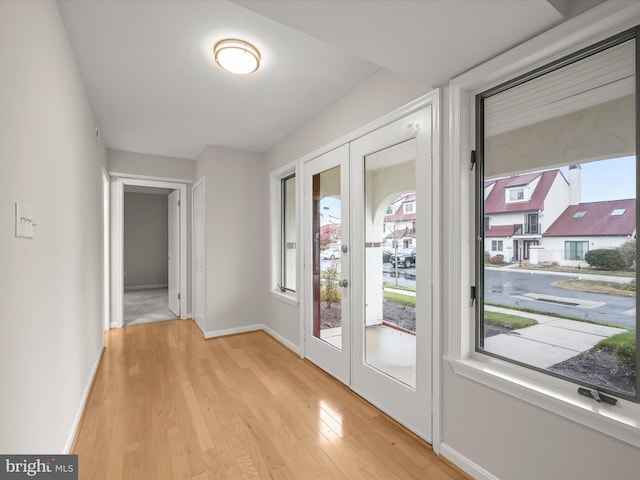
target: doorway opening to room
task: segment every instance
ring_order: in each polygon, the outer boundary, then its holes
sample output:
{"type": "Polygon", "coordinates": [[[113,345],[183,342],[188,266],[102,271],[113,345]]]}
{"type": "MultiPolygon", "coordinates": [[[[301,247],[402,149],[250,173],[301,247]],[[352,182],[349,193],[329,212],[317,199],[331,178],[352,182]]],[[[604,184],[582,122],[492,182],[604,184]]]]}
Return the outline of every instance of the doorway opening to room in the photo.
{"type": "Polygon", "coordinates": [[[117,178],[114,184],[114,196],[112,243],[113,247],[112,280],[112,328],[180,318],[186,318],[186,191],[186,185],[178,183],[122,178],[117,178]]]}

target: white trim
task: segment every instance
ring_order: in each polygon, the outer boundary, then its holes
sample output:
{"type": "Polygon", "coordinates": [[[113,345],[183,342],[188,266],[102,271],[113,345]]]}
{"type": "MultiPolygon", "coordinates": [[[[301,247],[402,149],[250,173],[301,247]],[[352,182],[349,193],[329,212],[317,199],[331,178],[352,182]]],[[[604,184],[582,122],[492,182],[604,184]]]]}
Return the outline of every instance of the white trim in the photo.
{"type": "Polygon", "coordinates": [[[99,365],[105,350],[104,342],[103,342],[90,374],[77,410],[72,426],[71,431],[68,437],[63,451],[67,454],[69,454],[79,427],[89,394],[99,365]]]}
{"type": "Polygon", "coordinates": [[[296,354],[300,356],[301,352],[300,353],[300,348],[290,341],[285,338],[274,330],[269,327],[263,324],[262,327],[263,331],[272,337],[277,341],[289,349],[296,354]]]}
{"type": "Polygon", "coordinates": [[[457,451],[447,444],[443,442],[441,445],[441,451],[440,455],[444,457],[463,470],[473,478],[479,480],[498,480],[498,478],[457,451]]]}
{"type": "Polygon", "coordinates": [[[102,307],[103,331],[109,330],[111,321],[111,278],[110,274],[111,268],[111,190],[111,180],[104,166],[101,169],[102,203],[102,300],[102,307]]]}
{"type": "Polygon", "coordinates": [[[449,161],[444,164],[446,184],[444,188],[446,209],[443,213],[449,219],[443,245],[450,247],[444,250],[443,260],[448,267],[442,273],[447,286],[444,318],[449,318],[448,361],[455,373],[523,401],[633,445],[640,446],[640,404],[622,400],[615,407],[599,404],[577,394],[577,386],[573,383],[476,353],[473,347],[473,311],[469,306],[468,292],[473,282],[474,256],[473,211],[473,174],[469,169],[469,152],[473,149],[474,115],[473,99],[475,94],[573,52],[633,27],[640,22],[640,2],[606,2],[569,21],[452,80],[449,87],[450,121],[449,161]]]}
{"type": "Polygon", "coordinates": [[[363,126],[316,150],[302,157],[300,161],[304,163],[345,144],[347,144],[382,127],[414,112],[423,108],[430,103],[436,89],[422,96],[363,126]]]}
{"type": "Polygon", "coordinates": [[[193,317],[193,311],[188,315],[204,333],[206,318],[206,310],[207,300],[206,298],[207,286],[206,245],[206,177],[202,177],[191,188],[192,195],[191,196],[192,203],[191,214],[191,263],[192,267],[191,290],[191,302],[192,310],[195,310],[195,300],[197,285],[197,267],[195,264],[196,259],[195,252],[196,248],[195,221],[195,190],[200,187],[204,188],[205,201],[204,210],[204,237],[203,241],[204,245],[204,256],[203,261],[205,265],[204,271],[203,288],[205,293],[203,301],[203,305],[204,311],[202,315],[202,328],[198,323],[198,319],[193,317]]]}
{"type": "Polygon", "coordinates": [[[237,334],[263,330],[265,325],[259,324],[255,324],[253,325],[245,326],[222,330],[209,331],[203,332],[204,336],[206,339],[237,334]]]}
{"type": "Polygon", "coordinates": [[[124,291],[135,290],[158,289],[156,288],[167,288],[169,284],[150,284],[146,285],[138,285],[126,286],[124,287],[124,291]]]}
{"type": "Polygon", "coordinates": [[[130,185],[171,189],[179,190],[180,194],[180,289],[181,296],[180,303],[180,318],[185,319],[184,313],[187,309],[187,204],[187,184],[153,180],[136,176],[137,178],[130,177],[124,178],[115,178],[115,194],[112,200],[112,251],[111,276],[112,318],[111,325],[120,328],[124,326],[123,318],[124,266],[124,185],[130,185]]]}
{"type": "Polygon", "coordinates": [[[299,302],[296,295],[294,297],[294,293],[289,291],[285,292],[270,290],[269,292],[272,297],[279,300],[294,306],[298,306],[299,302]]]}
{"type": "Polygon", "coordinates": [[[183,183],[189,185],[194,183],[194,179],[186,179],[166,177],[142,175],[116,172],[111,172],[110,170],[109,175],[114,178],[124,178],[145,180],[152,181],[157,181],[175,183],[183,183]]]}

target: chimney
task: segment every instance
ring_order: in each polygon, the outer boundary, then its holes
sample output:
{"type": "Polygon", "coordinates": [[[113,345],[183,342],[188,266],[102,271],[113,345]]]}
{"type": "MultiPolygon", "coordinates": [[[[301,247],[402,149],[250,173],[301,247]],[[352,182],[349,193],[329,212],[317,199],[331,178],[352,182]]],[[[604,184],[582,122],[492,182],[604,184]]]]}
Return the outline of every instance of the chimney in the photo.
{"type": "Polygon", "coordinates": [[[581,165],[569,165],[569,205],[578,205],[581,201],[581,165]]]}

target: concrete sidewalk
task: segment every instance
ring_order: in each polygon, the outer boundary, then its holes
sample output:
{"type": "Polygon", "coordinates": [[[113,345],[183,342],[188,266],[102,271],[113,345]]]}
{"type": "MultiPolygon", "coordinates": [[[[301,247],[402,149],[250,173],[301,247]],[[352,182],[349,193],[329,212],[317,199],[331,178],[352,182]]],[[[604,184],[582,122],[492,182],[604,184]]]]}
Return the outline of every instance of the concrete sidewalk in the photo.
{"type": "Polygon", "coordinates": [[[592,348],[600,341],[617,334],[627,332],[625,329],[569,320],[550,316],[519,311],[501,307],[485,306],[485,310],[534,319],[539,323],[533,326],[486,338],[484,345],[485,350],[494,353],[541,368],[548,368],[553,365],[573,357],[592,348]]]}

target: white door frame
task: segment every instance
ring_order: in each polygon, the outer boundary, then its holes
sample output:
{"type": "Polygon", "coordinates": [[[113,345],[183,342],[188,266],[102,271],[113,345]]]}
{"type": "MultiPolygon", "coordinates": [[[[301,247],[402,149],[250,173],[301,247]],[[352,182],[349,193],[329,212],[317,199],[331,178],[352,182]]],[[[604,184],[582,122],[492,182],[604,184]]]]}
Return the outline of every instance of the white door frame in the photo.
{"type": "Polygon", "coordinates": [[[181,319],[187,318],[187,297],[186,293],[187,277],[187,201],[187,184],[167,181],[162,181],[134,178],[121,177],[116,179],[114,194],[112,200],[112,246],[111,285],[112,289],[111,304],[112,313],[111,328],[121,328],[123,324],[124,263],[124,189],[125,185],[173,189],[180,190],[180,217],[179,221],[180,227],[180,285],[179,290],[181,294],[180,303],[181,319]]]}
{"type": "Polygon", "coordinates": [[[192,186],[192,251],[192,287],[191,291],[192,303],[193,319],[200,328],[204,335],[206,331],[205,323],[206,317],[206,291],[207,279],[206,274],[207,270],[206,265],[206,180],[204,176],[192,186]],[[205,214],[205,227],[203,231],[204,238],[202,239],[204,243],[203,260],[205,265],[204,270],[204,275],[202,288],[205,293],[202,300],[203,306],[202,318],[197,317],[200,312],[196,312],[196,303],[195,299],[199,287],[198,274],[198,265],[196,265],[197,256],[196,253],[197,246],[196,245],[197,240],[196,233],[196,218],[195,214],[196,210],[195,205],[196,199],[195,190],[201,187],[205,190],[205,204],[203,207],[205,214]]]}
{"type": "Polygon", "coordinates": [[[102,309],[103,327],[104,331],[109,330],[111,322],[111,306],[110,289],[111,285],[110,266],[110,218],[111,206],[110,201],[111,179],[104,167],[101,168],[102,188],[102,213],[103,217],[102,232],[102,258],[103,262],[102,267],[102,309]]]}
{"type": "MultiPolygon", "coordinates": [[[[304,166],[306,162],[345,144],[349,143],[386,125],[402,118],[428,105],[432,105],[432,148],[431,183],[432,194],[431,198],[433,215],[432,222],[432,230],[434,234],[432,240],[432,255],[434,259],[431,272],[426,272],[432,291],[431,317],[433,318],[431,335],[432,371],[432,416],[431,443],[435,453],[440,453],[442,439],[441,414],[442,389],[441,382],[442,359],[441,338],[441,300],[442,290],[439,279],[442,266],[441,249],[442,219],[440,193],[441,167],[442,158],[441,145],[441,119],[440,110],[441,92],[438,88],[350,133],[300,158],[301,172],[301,178],[305,175],[304,166]]],[[[299,310],[299,319],[301,342],[300,357],[306,357],[305,332],[305,304],[299,310]]],[[[308,248],[305,243],[309,241],[302,235],[299,240],[303,248],[308,248]]],[[[303,228],[308,220],[303,214],[300,220],[303,228]]],[[[300,298],[305,302],[305,291],[300,291],[300,298]]],[[[304,289],[304,285],[300,285],[300,289],[304,289]]]]}

